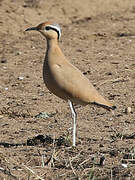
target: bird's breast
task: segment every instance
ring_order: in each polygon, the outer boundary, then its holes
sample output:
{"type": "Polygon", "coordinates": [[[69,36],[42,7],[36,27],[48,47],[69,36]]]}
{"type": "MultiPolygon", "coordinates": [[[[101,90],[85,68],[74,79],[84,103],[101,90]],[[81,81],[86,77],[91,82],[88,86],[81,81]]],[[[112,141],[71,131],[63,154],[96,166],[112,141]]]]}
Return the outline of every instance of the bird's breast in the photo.
{"type": "Polygon", "coordinates": [[[68,100],[70,98],[68,93],[64,91],[57,82],[56,77],[55,77],[53,72],[52,69],[51,65],[49,64],[48,60],[45,59],[43,67],[43,79],[45,84],[49,91],[56,95],[57,96],[65,100],[68,100]]]}

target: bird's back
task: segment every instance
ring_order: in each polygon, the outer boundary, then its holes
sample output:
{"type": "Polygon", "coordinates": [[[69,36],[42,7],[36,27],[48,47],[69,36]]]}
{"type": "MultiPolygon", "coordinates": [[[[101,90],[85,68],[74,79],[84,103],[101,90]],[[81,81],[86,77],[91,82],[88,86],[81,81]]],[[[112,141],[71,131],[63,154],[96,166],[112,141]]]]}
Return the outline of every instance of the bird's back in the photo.
{"type": "Polygon", "coordinates": [[[55,50],[57,52],[54,57],[54,52],[48,51],[48,55],[46,55],[46,58],[44,64],[44,80],[46,85],[50,91],[59,97],[68,100],[68,99],[75,103],[84,104],[94,103],[103,105],[108,106],[112,106],[112,104],[104,99],[90,82],[82,73],[81,71],[74,66],[68,61],[67,61],[65,57],[59,48],[58,46],[55,50]]]}

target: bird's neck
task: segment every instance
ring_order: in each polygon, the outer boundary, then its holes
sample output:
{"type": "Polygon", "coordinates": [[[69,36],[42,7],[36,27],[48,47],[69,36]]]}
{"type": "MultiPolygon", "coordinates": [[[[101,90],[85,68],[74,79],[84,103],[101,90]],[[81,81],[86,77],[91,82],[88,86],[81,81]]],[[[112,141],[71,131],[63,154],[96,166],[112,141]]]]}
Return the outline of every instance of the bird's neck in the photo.
{"type": "Polygon", "coordinates": [[[61,56],[62,57],[63,56],[64,58],[64,56],[60,48],[57,40],[55,39],[51,39],[47,40],[47,45],[46,58],[44,58],[48,61],[50,61],[51,58],[52,60],[57,58],[60,59],[59,57],[61,56]]]}
{"type": "Polygon", "coordinates": [[[49,50],[50,49],[54,49],[58,47],[59,47],[57,39],[47,39],[47,49],[49,50]]]}

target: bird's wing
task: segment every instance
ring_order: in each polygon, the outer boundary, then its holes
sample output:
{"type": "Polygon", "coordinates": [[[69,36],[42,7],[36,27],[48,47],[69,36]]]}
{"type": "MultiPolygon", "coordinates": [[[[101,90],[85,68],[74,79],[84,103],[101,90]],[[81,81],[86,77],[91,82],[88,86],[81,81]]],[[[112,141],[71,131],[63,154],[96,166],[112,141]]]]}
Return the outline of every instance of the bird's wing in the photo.
{"type": "Polygon", "coordinates": [[[66,63],[60,64],[53,64],[52,69],[51,68],[52,73],[55,78],[55,80],[60,88],[62,89],[70,95],[71,99],[75,100],[76,99],[80,101],[81,102],[88,103],[92,103],[97,102],[98,104],[98,98],[99,100],[99,101],[103,101],[105,104],[104,98],[99,94],[95,88],[89,81],[81,72],[81,71],[76,68],[76,67],[71,64],[67,62],[66,63]]]}

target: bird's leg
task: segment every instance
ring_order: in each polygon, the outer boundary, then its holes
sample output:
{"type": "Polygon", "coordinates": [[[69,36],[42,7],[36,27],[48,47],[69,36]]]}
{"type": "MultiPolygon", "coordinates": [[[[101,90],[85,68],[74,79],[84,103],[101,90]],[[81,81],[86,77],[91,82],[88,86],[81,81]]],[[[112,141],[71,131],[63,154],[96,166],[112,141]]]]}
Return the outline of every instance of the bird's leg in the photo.
{"type": "Polygon", "coordinates": [[[76,144],[76,116],[77,116],[73,105],[71,101],[69,99],[68,102],[72,113],[73,123],[73,146],[77,145],[76,144]]]}

